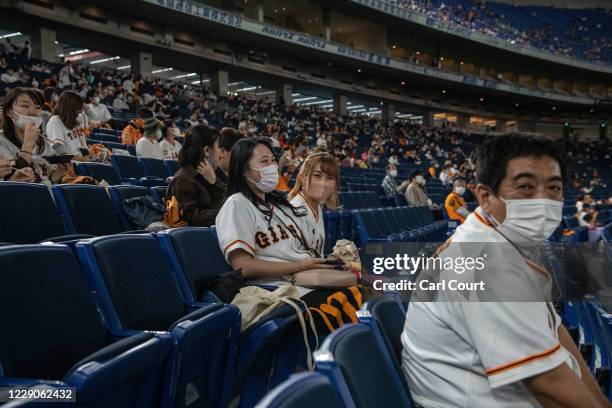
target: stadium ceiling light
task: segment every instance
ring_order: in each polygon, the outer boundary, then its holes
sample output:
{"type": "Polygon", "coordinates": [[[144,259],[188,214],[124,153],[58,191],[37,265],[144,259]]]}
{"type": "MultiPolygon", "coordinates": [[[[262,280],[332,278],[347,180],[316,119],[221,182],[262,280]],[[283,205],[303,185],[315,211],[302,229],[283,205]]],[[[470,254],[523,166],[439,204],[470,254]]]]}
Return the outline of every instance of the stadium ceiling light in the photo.
{"type": "Polygon", "coordinates": [[[261,92],[254,94],[257,96],[265,95],[270,94],[272,94],[276,92],[277,91],[267,91],[265,92],[261,92]]]}
{"type": "Polygon", "coordinates": [[[594,109],[590,109],[589,111],[590,113],[594,113],[594,109]]]}
{"type": "Polygon", "coordinates": [[[353,105],[355,106],[351,106],[346,109],[351,110],[362,108],[365,106],[362,105],[353,105]]]}
{"type": "Polygon", "coordinates": [[[114,56],[116,57],[111,57],[97,60],[91,61],[90,64],[91,65],[97,64],[110,61],[116,60],[120,59],[120,56],[114,56]]]}
{"type": "Polygon", "coordinates": [[[187,73],[189,74],[184,74],[171,77],[168,79],[179,79],[188,77],[195,76],[198,74],[196,73],[187,73]]]}
{"type": "Polygon", "coordinates": [[[396,45],[392,45],[392,48],[395,49],[398,47],[396,45]]]}
{"type": "Polygon", "coordinates": [[[131,65],[127,65],[119,67],[118,66],[117,70],[123,70],[131,68],[131,65]]]}
{"type": "Polygon", "coordinates": [[[406,84],[405,80],[404,82],[403,80],[401,83],[402,86],[405,86],[406,84]]]}
{"type": "Polygon", "coordinates": [[[332,100],[321,100],[319,101],[309,102],[301,105],[306,106],[321,104],[326,104],[334,101],[332,100]]]}
{"type": "Polygon", "coordinates": [[[323,105],[320,107],[325,108],[332,108],[333,106],[333,104],[326,104],[328,105],[323,105]]]}
{"type": "Polygon", "coordinates": [[[0,36],[0,39],[4,39],[8,38],[22,35],[22,33],[20,32],[15,32],[13,33],[12,33],[0,36]]]}
{"type": "Polygon", "coordinates": [[[293,92],[292,97],[296,97],[302,95],[299,93],[294,93],[293,92]]]}
{"type": "Polygon", "coordinates": [[[235,82],[231,83],[228,83],[227,86],[235,86],[243,84],[245,82],[235,82]]]}
{"type": "Polygon", "coordinates": [[[556,106],[553,106],[552,109],[554,111],[557,109],[556,106]]]}
{"type": "Polygon", "coordinates": [[[255,86],[250,86],[239,89],[236,89],[235,92],[240,92],[249,91],[257,89],[257,87],[255,86]]]}
{"type": "Polygon", "coordinates": [[[312,96],[314,97],[308,97],[304,98],[294,99],[293,102],[299,102],[311,100],[316,99],[318,98],[316,97],[312,96]]]}
{"type": "Polygon", "coordinates": [[[81,50],[77,50],[69,52],[69,55],[72,56],[89,52],[89,49],[79,49],[81,50]]]}
{"type": "Polygon", "coordinates": [[[446,94],[447,91],[446,90],[442,90],[442,93],[445,94],[446,94]]]}
{"type": "Polygon", "coordinates": [[[484,102],[484,98],[482,96],[480,99],[480,102],[484,102]]]}
{"type": "Polygon", "coordinates": [[[361,67],[360,69],[359,67],[357,70],[358,73],[361,73],[362,71],[361,67]]]}
{"type": "Polygon", "coordinates": [[[354,110],[351,112],[355,113],[359,113],[366,112],[366,109],[356,109],[358,110],[354,110]]]}
{"type": "Polygon", "coordinates": [[[518,102],[516,102],[515,105],[515,107],[519,107],[520,106],[518,102]]]}
{"type": "Polygon", "coordinates": [[[174,69],[172,68],[162,68],[164,69],[159,69],[152,71],[152,74],[155,74],[165,72],[171,71],[174,69]]]}

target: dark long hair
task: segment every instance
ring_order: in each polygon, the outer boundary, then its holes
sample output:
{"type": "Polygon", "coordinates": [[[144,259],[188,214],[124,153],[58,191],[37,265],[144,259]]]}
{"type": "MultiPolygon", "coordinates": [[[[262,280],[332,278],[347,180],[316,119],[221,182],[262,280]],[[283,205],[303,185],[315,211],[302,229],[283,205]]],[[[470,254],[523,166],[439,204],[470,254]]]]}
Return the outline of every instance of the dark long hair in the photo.
{"type": "MultiPolygon", "coordinates": [[[[9,141],[20,149],[22,148],[22,143],[17,139],[15,127],[12,119],[8,116],[9,110],[12,110],[17,98],[23,94],[28,95],[34,103],[42,108],[44,104],[44,97],[41,91],[34,88],[18,87],[9,91],[3,101],[2,106],[3,110],[2,114],[3,118],[3,131],[4,135],[9,141]]],[[[45,146],[44,140],[39,137],[36,143],[37,149],[39,153],[43,151],[45,146]]]]}
{"type": "Polygon", "coordinates": [[[78,124],[78,116],[83,107],[83,101],[80,95],[76,92],[67,90],[63,92],[59,98],[57,106],[54,111],[54,115],[58,115],[61,121],[67,129],[74,129],[78,124]]]}
{"type": "Polygon", "coordinates": [[[207,146],[212,149],[215,142],[219,139],[220,133],[216,128],[204,125],[194,125],[186,130],[185,135],[184,144],[179,152],[178,157],[179,164],[183,167],[190,165],[196,168],[203,159],[204,157],[203,149],[207,146]]]}
{"type": "Polygon", "coordinates": [[[231,154],[229,168],[227,192],[228,197],[236,193],[241,193],[246,197],[261,211],[268,217],[272,217],[272,212],[270,204],[277,207],[282,211],[283,207],[291,210],[295,216],[305,216],[304,212],[290,204],[288,200],[279,191],[274,191],[265,194],[265,200],[263,200],[254,193],[249,185],[245,175],[249,161],[252,157],[254,148],[260,144],[265,145],[274,155],[272,146],[266,137],[252,137],[242,139],[237,142],[231,150],[231,154]]]}

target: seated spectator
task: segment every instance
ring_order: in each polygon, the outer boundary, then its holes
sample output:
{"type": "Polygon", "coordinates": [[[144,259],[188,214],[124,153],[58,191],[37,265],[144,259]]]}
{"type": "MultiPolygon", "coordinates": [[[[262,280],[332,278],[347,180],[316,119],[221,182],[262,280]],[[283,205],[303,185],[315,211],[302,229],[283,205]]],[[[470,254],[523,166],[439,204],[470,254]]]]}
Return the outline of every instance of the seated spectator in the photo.
{"type": "Polygon", "coordinates": [[[338,206],[338,192],[340,184],[339,176],[340,172],[336,159],[328,152],[311,153],[304,162],[296,179],[296,184],[287,196],[292,206],[306,208],[308,213],[305,217],[298,218],[301,223],[301,229],[309,246],[320,258],[323,254],[325,239],[325,230],[323,216],[324,210],[335,210],[338,206]]]}
{"type": "Polygon", "coordinates": [[[52,87],[46,87],[43,92],[44,92],[44,102],[43,111],[50,113],[54,112],[57,103],[59,99],[59,95],[57,93],[56,89],[52,87]]]}
{"type": "Polygon", "coordinates": [[[231,158],[231,153],[232,149],[237,142],[244,137],[243,135],[233,128],[226,127],[226,128],[221,129],[219,143],[219,147],[221,152],[218,167],[216,171],[217,178],[221,180],[225,184],[227,184],[229,169],[229,165],[231,158]]]}
{"type": "Polygon", "coordinates": [[[409,185],[408,180],[404,180],[399,187],[395,179],[397,176],[397,168],[395,164],[388,164],[386,168],[386,175],[382,182],[382,186],[386,196],[389,199],[393,199],[396,193],[400,193],[409,185]]]}
{"type": "Polygon", "coordinates": [[[215,224],[215,218],[218,214],[226,194],[226,186],[216,177],[215,170],[218,165],[221,153],[219,147],[219,139],[220,133],[214,128],[204,125],[196,125],[187,129],[185,133],[185,140],[184,145],[179,154],[178,158],[181,168],[170,183],[167,196],[174,196],[178,201],[183,214],[182,218],[191,226],[197,226],[208,227],[215,224]]]}
{"type": "Polygon", "coordinates": [[[133,119],[126,125],[122,131],[121,138],[123,144],[135,145],[142,136],[143,130],[144,120],[149,118],[153,118],[153,112],[146,108],[141,108],[136,111],[136,115],[134,119],[133,119]]]}
{"type": "Polygon", "coordinates": [[[3,83],[11,84],[16,82],[20,80],[18,73],[17,73],[11,68],[7,68],[6,72],[5,72],[1,75],[0,76],[0,81],[5,82],[3,83]]]}
{"type": "Polygon", "coordinates": [[[584,203],[580,211],[576,215],[579,225],[585,227],[593,228],[597,226],[597,220],[599,212],[594,209],[590,203],[584,203]]]}
{"type": "Polygon", "coordinates": [[[454,182],[454,187],[452,192],[448,194],[445,200],[445,209],[449,219],[454,221],[458,221],[461,225],[463,223],[469,214],[466,204],[463,197],[466,191],[466,183],[464,179],[458,178],[454,182]]]}
{"type": "Polygon", "coordinates": [[[427,206],[432,209],[437,209],[440,207],[436,204],[433,204],[431,199],[427,195],[424,189],[426,183],[423,172],[419,170],[416,170],[411,173],[410,179],[410,183],[406,189],[405,194],[405,199],[409,206],[427,206]]]}
{"type": "MultiPolygon", "coordinates": [[[[437,256],[453,265],[473,257],[484,257],[482,275],[488,284],[483,290],[453,291],[439,291],[435,302],[420,301],[421,292],[412,293],[401,338],[403,346],[402,366],[412,397],[417,405],[425,408],[456,406],[458,401],[466,407],[609,407],[608,402],[551,302],[552,277],[545,267],[532,260],[534,252],[557,228],[562,219],[563,189],[566,162],[563,151],[554,141],[526,136],[509,135],[490,138],[478,148],[476,164],[479,183],[476,189],[479,206],[456,231],[446,245],[438,249],[437,256]]],[[[435,281],[460,279],[462,283],[477,282],[478,273],[461,274],[451,266],[440,269],[435,281]]]]}
{"type": "MultiPolygon", "coordinates": [[[[162,155],[164,159],[178,159],[178,154],[182,146],[179,142],[175,140],[176,133],[175,131],[176,127],[173,128],[171,124],[167,124],[164,128],[162,132],[164,139],[160,143],[160,147],[162,151],[162,155]]],[[[171,123],[174,124],[174,122],[171,123]]]]}
{"type": "Polygon", "coordinates": [[[91,122],[95,122],[101,125],[105,125],[113,118],[109,111],[106,105],[100,102],[100,99],[98,91],[94,89],[95,90],[90,90],[87,94],[87,98],[89,102],[86,106],[86,113],[91,122]]]}
{"type": "Polygon", "coordinates": [[[53,115],[49,120],[46,126],[46,134],[53,147],[56,152],[75,155],[74,160],[79,161],[97,161],[100,157],[99,153],[92,148],[88,148],[85,137],[88,126],[87,118],[83,111],[83,100],[75,91],[64,91],[60,97],[56,108],[53,115]]]}
{"type": "Polygon", "coordinates": [[[27,182],[47,182],[56,183],[67,173],[67,165],[51,165],[41,156],[53,154],[52,148],[41,136],[40,128],[42,123],[42,114],[43,96],[41,91],[30,88],[15,88],[7,93],[2,105],[2,131],[0,135],[0,161],[2,169],[0,179],[27,182]]]}
{"type": "Polygon", "coordinates": [[[578,195],[577,200],[575,205],[578,213],[582,211],[585,199],[585,194],[582,193],[578,195]]]}
{"type": "Polygon", "coordinates": [[[161,128],[161,122],[155,118],[150,118],[145,120],[143,128],[143,137],[139,139],[136,145],[136,154],[138,157],[147,158],[164,159],[162,149],[158,141],[161,137],[162,133],[161,128]]]}
{"type": "MultiPolygon", "coordinates": [[[[277,162],[268,138],[251,137],[240,140],[232,150],[228,187],[228,197],[216,219],[217,234],[221,249],[231,267],[236,270],[241,269],[244,277],[255,283],[282,285],[292,282],[292,274],[297,272],[318,269],[350,269],[349,265],[334,265],[322,258],[304,237],[309,236],[302,229],[304,222],[299,219],[307,216],[307,210],[302,207],[297,208],[291,205],[283,195],[274,190],[278,183],[279,171],[277,162]]],[[[312,313],[319,333],[331,330],[338,326],[355,320],[354,312],[346,315],[348,309],[357,310],[365,297],[360,288],[332,289],[313,289],[297,286],[303,301],[308,305],[316,308],[325,303],[327,298],[339,292],[349,303],[343,311],[331,306],[329,312],[312,313]]]]}
{"type": "Polygon", "coordinates": [[[114,99],[112,104],[113,108],[114,109],[120,111],[125,111],[130,109],[130,107],[128,99],[122,92],[119,92],[114,99]]]}

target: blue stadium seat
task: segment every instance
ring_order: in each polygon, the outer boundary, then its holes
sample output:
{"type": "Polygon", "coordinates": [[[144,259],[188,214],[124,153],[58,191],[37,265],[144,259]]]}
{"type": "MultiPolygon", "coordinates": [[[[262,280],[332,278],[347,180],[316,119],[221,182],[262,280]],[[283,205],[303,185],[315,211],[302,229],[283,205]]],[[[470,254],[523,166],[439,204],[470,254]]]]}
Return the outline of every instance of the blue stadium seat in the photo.
{"type": "Polygon", "coordinates": [[[146,177],[153,177],[163,179],[167,178],[167,169],[165,164],[163,160],[159,159],[149,158],[142,158],[138,158],[143,170],[146,177]]]}
{"type": "Polygon", "coordinates": [[[67,232],[47,186],[40,184],[13,182],[0,182],[0,224],[0,242],[5,242],[17,244],[34,244],[42,241],[65,242],[90,237],[91,235],[81,234],[76,236],[74,232],[67,232]]]}
{"type": "Polygon", "coordinates": [[[45,384],[76,388],[76,396],[80,405],[95,408],[131,406],[144,408],[158,406],[163,402],[159,390],[163,388],[166,368],[169,363],[173,340],[165,334],[139,333],[111,343],[109,333],[105,330],[77,262],[69,248],[62,245],[26,245],[0,247],[0,310],[6,311],[0,315],[0,386],[22,387],[45,384]]]}
{"type": "Polygon", "coordinates": [[[80,175],[87,176],[91,177],[100,182],[104,180],[110,185],[122,185],[121,180],[119,175],[116,169],[112,165],[99,163],[81,162],[76,163],[76,173],[80,175]]]}
{"type": "Polygon", "coordinates": [[[313,407],[338,408],[346,407],[342,403],[338,395],[327,378],[319,373],[299,373],[293,375],[286,381],[274,389],[261,401],[256,406],[256,408],[309,408],[313,407]]]}
{"type": "Polygon", "coordinates": [[[321,373],[328,377],[340,396],[345,406],[352,407],[377,408],[382,406],[399,407],[411,407],[412,403],[410,395],[402,376],[395,364],[391,354],[377,341],[374,333],[364,324],[348,324],[333,332],[328,336],[320,349],[315,353],[316,371],[321,373]]]}
{"type": "Polygon", "coordinates": [[[170,177],[174,176],[179,169],[180,171],[180,165],[178,161],[179,160],[166,159],[164,162],[166,169],[166,175],[170,177]]]}
{"type": "Polygon", "coordinates": [[[401,365],[401,354],[402,350],[401,335],[403,329],[406,316],[406,310],[403,304],[399,302],[396,296],[385,295],[374,299],[365,303],[357,314],[360,323],[367,324],[376,335],[380,335],[382,342],[381,344],[387,348],[395,359],[398,366],[401,365]]]}
{"type": "MultiPolygon", "coordinates": [[[[298,327],[296,315],[292,308],[283,306],[276,309],[265,318],[242,333],[239,350],[236,389],[242,388],[241,406],[251,406],[262,398],[266,391],[274,357],[276,361],[272,386],[281,382],[292,372],[299,361],[299,354],[302,343],[301,331],[298,327]]],[[[206,291],[206,282],[210,282],[218,274],[230,270],[219,247],[218,241],[212,229],[200,227],[185,227],[162,231],[158,235],[159,243],[176,276],[179,287],[187,303],[195,303],[211,296],[206,291]]]]}
{"type": "Polygon", "coordinates": [[[167,189],[167,186],[153,186],[155,187],[150,187],[150,190],[152,194],[156,199],[162,203],[163,203],[163,200],[165,197],[167,189]]]}
{"type": "Polygon", "coordinates": [[[133,156],[112,155],[111,158],[113,166],[117,169],[121,177],[122,182],[133,184],[142,185],[147,187],[165,185],[165,181],[164,178],[150,177],[146,177],[138,158],[133,156]]]}
{"type": "Polygon", "coordinates": [[[52,192],[59,209],[66,230],[71,234],[89,234],[95,236],[110,235],[120,233],[124,231],[120,221],[117,209],[113,207],[110,199],[105,189],[101,186],[72,184],[73,185],[56,185],[52,187],[52,192]]]}
{"type": "Polygon", "coordinates": [[[240,331],[240,314],[237,308],[231,305],[215,304],[189,304],[184,301],[177,287],[174,276],[162,253],[154,236],[144,235],[124,235],[96,238],[77,243],[76,250],[96,299],[110,329],[114,333],[148,330],[170,332],[175,342],[173,382],[169,391],[174,406],[184,407],[196,402],[201,406],[227,406],[230,388],[233,384],[237,345],[240,331]]]}

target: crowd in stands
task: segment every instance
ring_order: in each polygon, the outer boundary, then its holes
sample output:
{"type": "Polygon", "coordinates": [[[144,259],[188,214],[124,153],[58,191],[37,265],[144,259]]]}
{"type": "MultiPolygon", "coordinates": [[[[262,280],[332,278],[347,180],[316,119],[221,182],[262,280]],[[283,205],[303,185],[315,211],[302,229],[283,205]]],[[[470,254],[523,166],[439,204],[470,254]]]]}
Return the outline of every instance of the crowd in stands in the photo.
{"type": "Polygon", "coordinates": [[[610,63],[612,59],[612,12],[608,10],[591,10],[559,9],[551,7],[525,6],[517,6],[481,0],[386,0],[386,1],[437,20],[505,40],[513,44],[529,46],[553,53],[599,63],[610,63]]]}

